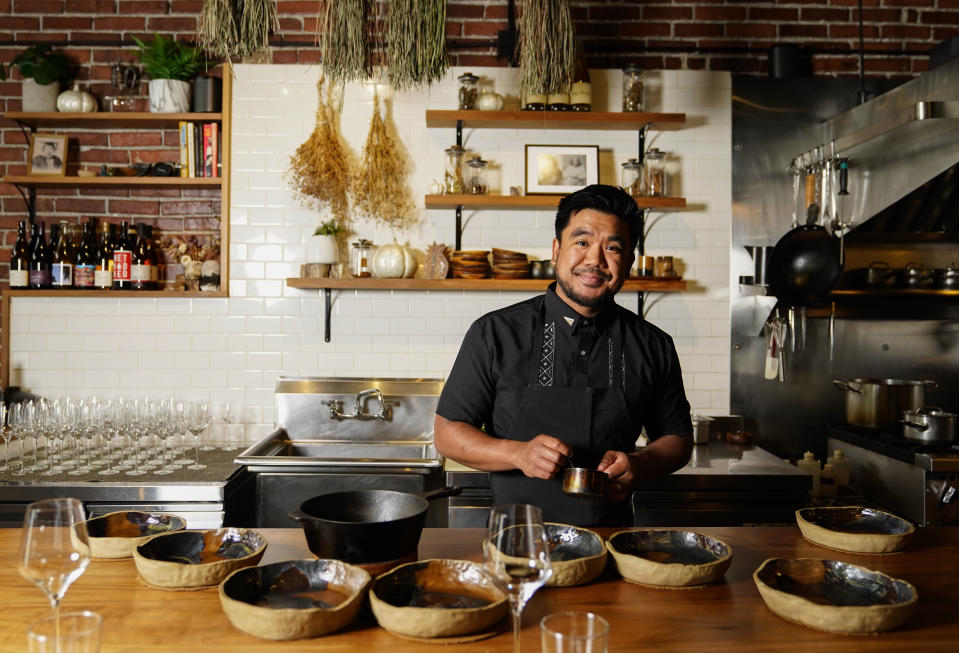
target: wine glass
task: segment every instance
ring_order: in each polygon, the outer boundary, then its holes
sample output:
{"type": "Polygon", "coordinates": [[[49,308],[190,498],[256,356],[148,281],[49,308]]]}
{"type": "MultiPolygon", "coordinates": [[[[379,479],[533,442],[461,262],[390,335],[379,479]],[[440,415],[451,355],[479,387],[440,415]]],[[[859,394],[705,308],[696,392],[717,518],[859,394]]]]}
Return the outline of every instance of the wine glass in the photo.
{"type": "Polygon", "coordinates": [[[495,583],[506,591],[509,599],[513,621],[514,643],[514,653],[520,651],[519,636],[522,610],[535,592],[546,583],[552,573],[550,563],[548,542],[540,508],[529,504],[505,504],[494,506],[491,510],[488,523],[488,536],[484,543],[484,565],[487,573],[495,583]]]}
{"type": "Polygon", "coordinates": [[[207,468],[205,464],[199,462],[200,438],[201,433],[209,426],[210,420],[210,413],[208,404],[205,402],[192,402],[189,407],[187,429],[194,435],[194,461],[186,468],[195,470],[207,468]]]}
{"type": "Polygon", "coordinates": [[[90,561],[89,541],[82,502],[72,498],[58,498],[38,501],[28,505],[25,515],[18,561],[18,570],[21,576],[37,585],[47,595],[52,608],[55,627],[59,628],[59,605],[69,586],[84,572],[90,561]]]}

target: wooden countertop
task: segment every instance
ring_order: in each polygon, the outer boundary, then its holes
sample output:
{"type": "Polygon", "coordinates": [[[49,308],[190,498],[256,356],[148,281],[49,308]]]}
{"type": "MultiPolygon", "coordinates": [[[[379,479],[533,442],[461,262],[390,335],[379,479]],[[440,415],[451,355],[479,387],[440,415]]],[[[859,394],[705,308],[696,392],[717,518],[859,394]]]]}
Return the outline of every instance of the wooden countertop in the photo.
{"type": "MultiPolygon", "coordinates": [[[[659,590],[627,583],[609,571],[587,587],[540,589],[523,613],[522,647],[524,653],[540,651],[538,621],[548,613],[567,610],[592,610],[611,622],[610,651],[697,651],[749,653],[753,651],[814,650],[818,653],[861,651],[956,651],[959,644],[959,528],[922,528],[905,553],[885,555],[856,555],[823,549],[805,541],[796,527],[697,528],[732,545],[734,560],[722,583],[699,589],[659,590]],[[781,619],[767,610],[750,576],[766,557],[821,557],[852,562],[904,579],[916,586],[920,597],[917,610],[900,630],[872,636],[845,636],[817,632],[781,619]]],[[[385,650],[396,653],[428,650],[428,646],[399,638],[378,627],[367,612],[347,630],[326,637],[288,642],[263,641],[234,629],[221,611],[216,589],[179,592],[150,589],[138,579],[132,559],[113,561],[93,561],[83,576],[70,588],[63,602],[64,611],[90,609],[104,616],[102,653],[147,653],[151,651],[332,651],[385,650]]],[[[27,624],[49,614],[49,607],[40,590],[21,578],[15,569],[21,530],[0,528],[0,651],[25,651],[27,624]]],[[[483,531],[472,529],[425,529],[420,545],[419,558],[443,557],[478,560],[483,531]]],[[[302,531],[294,529],[262,529],[270,543],[263,563],[310,556],[302,531]]],[[[511,635],[506,629],[501,635],[482,641],[451,647],[458,652],[511,652],[511,635]]]]}

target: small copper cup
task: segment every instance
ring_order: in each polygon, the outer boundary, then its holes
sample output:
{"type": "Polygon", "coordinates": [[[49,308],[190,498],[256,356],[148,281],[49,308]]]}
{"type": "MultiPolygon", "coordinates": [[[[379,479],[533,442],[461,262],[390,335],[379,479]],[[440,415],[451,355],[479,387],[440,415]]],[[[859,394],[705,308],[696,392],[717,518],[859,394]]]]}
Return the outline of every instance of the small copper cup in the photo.
{"type": "Polygon", "coordinates": [[[590,497],[605,497],[609,479],[606,473],[593,469],[574,467],[569,467],[564,470],[563,481],[563,492],[568,495],[590,497]]]}

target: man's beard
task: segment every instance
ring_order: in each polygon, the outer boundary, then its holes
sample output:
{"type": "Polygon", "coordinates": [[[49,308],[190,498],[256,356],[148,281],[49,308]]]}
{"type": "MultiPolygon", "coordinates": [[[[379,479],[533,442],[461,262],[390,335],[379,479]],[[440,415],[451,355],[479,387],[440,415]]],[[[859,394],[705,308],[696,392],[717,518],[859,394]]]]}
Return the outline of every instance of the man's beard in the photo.
{"type": "MultiPolygon", "coordinates": [[[[596,297],[584,297],[575,291],[561,276],[557,275],[557,283],[567,298],[579,305],[588,308],[596,308],[611,300],[620,287],[612,288],[608,288],[603,294],[596,297]]],[[[588,271],[609,280],[610,276],[606,273],[591,271],[588,271]]],[[[569,274],[574,277],[577,269],[576,268],[569,274]]]]}

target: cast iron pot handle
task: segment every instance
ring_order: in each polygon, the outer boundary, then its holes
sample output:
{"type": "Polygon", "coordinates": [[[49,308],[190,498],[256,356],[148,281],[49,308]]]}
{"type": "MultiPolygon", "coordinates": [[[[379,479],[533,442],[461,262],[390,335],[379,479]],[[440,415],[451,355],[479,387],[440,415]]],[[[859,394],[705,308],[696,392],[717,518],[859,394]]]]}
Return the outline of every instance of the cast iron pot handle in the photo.
{"type": "Polygon", "coordinates": [[[300,522],[300,523],[305,522],[312,521],[312,518],[298,510],[288,513],[288,516],[295,521],[300,522]]]}
{"type": "Polygon", "coordinates": [[[845,391],[854,392],[859,395],[863,395],[862,386],[858,388],[853,387],[850,382],[843,381],[837,380],[833,380],[833,384],[837,389],[845,391]]]}
{"type": "Polygon", "coordinates": [[[461,494],[463,490],[461,487],[446,487],[418,494],[420,497],[429,500],[446,497],[456,496],[461,494]]]}
{"type": "Polygon", "coordinates": [[[922,382],[925,388],[925,389],[932,390],[937,389],[939,386],[937,382],[930,380],[926,380],[922,382]]]}

